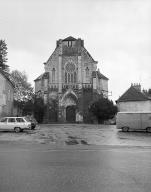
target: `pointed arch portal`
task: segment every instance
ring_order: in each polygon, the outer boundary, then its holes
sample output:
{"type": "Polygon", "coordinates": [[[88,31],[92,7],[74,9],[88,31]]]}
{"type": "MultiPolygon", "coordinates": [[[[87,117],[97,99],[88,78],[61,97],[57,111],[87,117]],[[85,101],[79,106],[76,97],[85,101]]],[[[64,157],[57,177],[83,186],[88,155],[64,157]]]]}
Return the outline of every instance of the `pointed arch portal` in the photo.
{"type": "Polygon", "coordinates": [[[64,95],[62,99],[62,105],[64,108],[65,109],[64,114],[65,121],[69,123],[72,123],[76,121],[76,111],[78,100],[77,96],[76,95],[73,91],[69,90],[64,94],[64,95]]]}
{"type": "Polygon", "coordinates": [[[66,121],[70,123],[72,123],[76,121],[76,108],[73,104],[72,106],[67,106],[66,109],[66,121]]]}

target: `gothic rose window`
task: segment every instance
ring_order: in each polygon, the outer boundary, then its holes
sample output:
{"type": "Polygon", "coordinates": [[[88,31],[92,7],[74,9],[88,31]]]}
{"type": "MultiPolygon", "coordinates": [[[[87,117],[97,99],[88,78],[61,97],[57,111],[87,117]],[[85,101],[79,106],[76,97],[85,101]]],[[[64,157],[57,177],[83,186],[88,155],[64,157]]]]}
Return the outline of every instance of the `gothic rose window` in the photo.
{"type": "Polygon", "coordinates": [[[74,63],[69,62],[69,63],[66,64],[65,69],[68,73],[73,73],[75,71],[75,67],[74,63]]]}
{"type": "Polygon", "coordinates": [[[74,63],[70,62],[66,64],[65,69],[65,83],[76,83],[76,78],[77,80],[76,73],[76,68],[74,63]]]}

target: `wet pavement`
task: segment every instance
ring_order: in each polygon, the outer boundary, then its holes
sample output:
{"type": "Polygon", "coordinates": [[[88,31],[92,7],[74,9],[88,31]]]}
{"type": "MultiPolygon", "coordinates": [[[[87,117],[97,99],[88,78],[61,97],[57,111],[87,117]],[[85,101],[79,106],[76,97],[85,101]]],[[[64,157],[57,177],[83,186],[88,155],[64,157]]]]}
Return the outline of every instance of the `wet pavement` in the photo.
{"type": "Polygon", "coordinates": [[[5,192],[59,192],[141,192],[151,192],[151,133],[141,132],[129,132],[124,133],[116,129],[116,126],[102,125],[88,125],[82,124],[74,125],[54,125],[41,125],[32,131],[24,131],[23,133],[5,132],[0,131],[0,191],[5,192]]]}
{"type": "Polygon", "coordinates": [[[122,132],[121,130],[117,130],[115,125],[103,125],[69,124],[54,124],[44,125],[44,124],[36,127],[36,130],[25,130],[25,131],[21,133],[7,132],[0,131],[0,143],[3,142],[9,142],[32,143],[50,144],[71,145],[97,145],[128,146],[151,146],[151,133],[141,132],[131,132],[133,131],[127,132],[122,132]]]}
{"type": "Polygon", "coordinates": [[[71,145],[56,147],[53,148],[51,144],[40,145],[42,144],[23,144],[19,145],[17,144],[0,144],[0,191],[5,192],[43,192],[41,191],[50,192],[122,192],[151,192],[151,148],[149,147],[144,148],[140,147],[113,146],[83,145],[71,145]]]}

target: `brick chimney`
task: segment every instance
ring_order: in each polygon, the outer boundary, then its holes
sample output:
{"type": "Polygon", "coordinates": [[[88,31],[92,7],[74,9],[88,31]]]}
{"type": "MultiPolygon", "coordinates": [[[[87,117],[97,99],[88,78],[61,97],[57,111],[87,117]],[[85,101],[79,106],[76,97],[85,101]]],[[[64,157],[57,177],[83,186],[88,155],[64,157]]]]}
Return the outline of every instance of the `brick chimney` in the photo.
{"type": "Polygon", "coordinates": [[[135,88],[137,90],[141,92],[141,87],[140,83],[138,84],[139,83],[135,83],[133,84],[132,82],[131,86],[135,88]]]}

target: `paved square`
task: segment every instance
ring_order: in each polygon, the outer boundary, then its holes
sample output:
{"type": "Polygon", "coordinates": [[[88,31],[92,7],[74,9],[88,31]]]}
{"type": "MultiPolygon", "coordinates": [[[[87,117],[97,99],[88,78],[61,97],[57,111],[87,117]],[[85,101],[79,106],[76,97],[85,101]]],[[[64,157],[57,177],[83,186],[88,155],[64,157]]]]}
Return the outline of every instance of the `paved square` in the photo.
{"type": "Polygon", "coordinates": [[[0,142],[9,142],[30,143],[34,143],[49,144],[56,145],[54,144],[63,145],[110,145],[117,146],[115,145],[128,146],[151,146],[151,133],[141,132],[123,132],[119,130],[117,130],[115,125],[111,125],[77,124],[42,124],[37,126],[35,130],[25,130],[25,131],[21,133],[7,132],[0,131],[0,142]]]}

